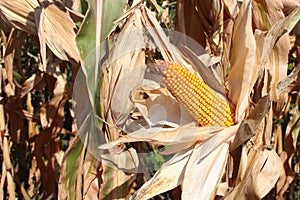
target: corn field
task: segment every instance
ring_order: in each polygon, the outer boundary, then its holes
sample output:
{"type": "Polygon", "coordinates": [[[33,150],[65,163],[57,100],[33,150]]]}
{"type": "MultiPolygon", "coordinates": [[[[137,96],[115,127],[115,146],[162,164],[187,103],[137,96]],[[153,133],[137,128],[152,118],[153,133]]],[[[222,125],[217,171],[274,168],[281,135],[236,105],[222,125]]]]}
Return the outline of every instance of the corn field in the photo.
{"type": "Polygon", "coordinates": [[[300,0],[294,0],[96,0],[0,0],[0,128],[1,132],[0,147],[1,174],[0,183],[0,199],[189,199],[226,199],[300,199],[300,45],[300,0]]]}

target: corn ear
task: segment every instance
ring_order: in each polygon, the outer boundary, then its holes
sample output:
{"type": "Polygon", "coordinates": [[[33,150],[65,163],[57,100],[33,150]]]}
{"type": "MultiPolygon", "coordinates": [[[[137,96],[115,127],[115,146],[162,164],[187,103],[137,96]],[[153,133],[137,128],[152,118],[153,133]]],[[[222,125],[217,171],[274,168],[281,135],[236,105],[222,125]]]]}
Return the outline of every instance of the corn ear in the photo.
{"type": "Polygon", "coordinates": [[[232,126],[234,123],[234,110],[229,103],[226,98],[216,92],[212,89],[199,78],[180,65],[174,64],[170,64],[164,72],[164,76],[163,80],[171,94],[180,102],[196,121],[198,121],[201,126],[232,126]]]}

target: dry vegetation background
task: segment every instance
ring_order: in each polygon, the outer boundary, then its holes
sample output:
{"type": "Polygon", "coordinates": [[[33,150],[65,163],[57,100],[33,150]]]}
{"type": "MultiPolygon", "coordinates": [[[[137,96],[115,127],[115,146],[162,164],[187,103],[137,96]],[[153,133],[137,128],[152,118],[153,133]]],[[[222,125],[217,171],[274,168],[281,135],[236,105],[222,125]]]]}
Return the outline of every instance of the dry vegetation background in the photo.
{"type": "Polygon", "coordinates": [[[300,10],[300,0],[169,0],[163,1],[147,0],[0,0],[0,103],[1,157],[0,199],[216,199],[300,199],[300,139],[299,134],[300,122],[299,64],[300,10]],[[159,68],[162,62],[156,60],[179,64],[203,79],[209,86],[227,98],[235,108],[235,125],[228,127],[200,127],[196,121],[186,116],[184,110],[160,81],[159,68]],[[175,30],[183,34],[172,39],[175,30]]]}

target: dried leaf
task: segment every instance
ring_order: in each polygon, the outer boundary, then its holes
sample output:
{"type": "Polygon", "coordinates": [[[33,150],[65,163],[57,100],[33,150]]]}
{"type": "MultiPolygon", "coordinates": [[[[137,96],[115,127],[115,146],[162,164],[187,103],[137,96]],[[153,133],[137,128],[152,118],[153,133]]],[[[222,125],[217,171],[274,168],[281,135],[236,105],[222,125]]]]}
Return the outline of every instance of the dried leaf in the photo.
{"type": "Polygon", "coordinates": [[[14,53],[14,49],[18,46],[14,43],[16,43],[17,31],[16,31],[13,29],[12,29],[9,36],[7,43],[5,46],[6,52],[5,50],[4,64],[7,74],[7,79],[9,84],[13,86],[14,85],[13,80],[13,65],[14,53]]]}
{"type": "Polygon", "coordinates": [[[282,0],[283,8],[284,6],[283,12],[284,10],[285,15],[289,15],[293,10],[299,7],[300,7],[300,3],[299,1],[291,0],[282,0]]]}
{"type": "Polygon", "coordinates": [[[233,34],[231,56],[231,67],[230,72],[228,76],[229,94],[229,98],[236,107],[236,114],[235,114],[237,122],[241,121],[244,117],[247,108],[249,103],[249,97],[251,89],[251,78],[253,74],[255,59],[255,54],[256,48],[254,36],[252,30],[252,22],[251,5],[251,1],[247,0],[242,3],[241,9],[236,20],[233,34]]]}
{"type": "Polygon", "coordinates": [[[277,91],[278,96],[279,95],[287,89],[291,84],[292,83],[295,81],[298,76],[300,69],[300,65],[299,65],[297,66],[293,69],[293,70],[286,78],[279,82],[278,83],[276,87],[277,91]]]}
{"type": "Polygon", "coordinates": [[[50,101],[50,102],[45,103],[41,108],[40,113],[40,117],[41,123],[43,128],[50,127],[57,113],[58,108],[62,106],[64,106],[60,104],[67,98],[65,93],[65,89],[67,82],[65,74],[59,72],[59,65],[53,64],[49,64],[48,69],[47,71],[53,76],[51,80],[49,77],[47,84],[50,92],[52,92],[52,97],[50,101]],[[54,87],[52,91],[50,90],[51,86],[53,86],[54,87]]]}
{"type": "MultiPolygon", "coordinates": [[[[13,174],[14,169],[11,162],[10,154],[10,150],[8,136],[10,136],[6,133],[5,133],[2,130],[1,135],[2,139],[1,149],[2,147],[3,157],[3,164],[2,162],[3,167],[7,172],[5,178],[6,176],[8,194],[10,199],[14,199],[16,198],[16,194],[15,191],[16,187],[13,178],[13,174]]],[[[5,129],[1,129],[3,130],[5,129]]]]}
{"type": "Polygon", "coordinates": [[[12,174],[9,171],[6,175],[7,187],[9,195],[10,200],[11,199],[15,199],[16,197],[15,189],[16,191],[15,185],[12,174]]]}
{"type": "Polygon", "coordinates": [[[183,129],[185,127],[180,127],[179,129],[180,131],[178,135],[174,141],[168,144],[168,148],[162,153],[167,154],[175,153],[181,150],[188,149],[195,144],[199,142],[203,144],[202,152],[202,156],[204,157],[221,145],[227,142],[235,135],[238,128],[240,124],[238,124],[227,128],[219,127],[200,127],[194,128],[195,130],[191,129],[194,127],[183,129]]]}
{"type": "Polygon", "coordinates": [[[261,58],[261,64],[265,64],[267,60],[267,56],[272,50],[275,44],[282,35],[286,33],[289,33],[299,20],[300,16],[299,11],[300,13],[300,8],[296,9],[288,16],[288,17],[280,19],[278,22],[277,20],[269,31],[266,37],[266,41],[263,48],[264,51],[261,58]]]}
{"type": "MultiPolygon", "coordinates": [[[[161,145],[173,145],[177,147],[175,151],[179,151],[185,149],[193,144],[198,141],[203,141],[208,139],[212,136],[218,131],[223,129],[219,127],[198,127],[193,123],[177,128],[159,128],[161,127],[147,128],[148,129],[143,128],[124,136],[116,140],[106,144],[100,146],[99,149],[109,149],[114,147],[121,143],[135,142],[140,141],[146,141],[152,144],[161,145]]],[[[166,151],[170,151],[170,149],[166,151]]]]}
{"type": "Polygon", "coordinates": [[[232,145],[230,147],[230,151],[234,151],[237,147],[241,145],[255,135],[260,123],[265,117],[270,108],[271,103],[268,95],[264,97],[263,96],[255,106],[255,108],[251,111],[246,119],[242,121],[241,125],[238,130],[232,145]]]}
{"type": "Polygon", "coordinates": [[[280,159],[277,153],[273,150],[266,150],[262,153],[264,154],[268,154],[265,156],[267,156],[266,160],[263,159],[255,166],[254,167],[260,170],[259,171],[253,178],[253,189],[258,197],[261,199],[266,195],[267,195],[272,188],[273,188],[279,177],[280,172],[282,168],[283,167],[280,159]]]}
{"type": "Polygon", "coordinates": [[[161,53],[165,61],[170,62],[177,63],[187,68],[192,72],[194,71],[192,67],[185,61],[182,54],[176,46],[170,42],[170,38],[168,38],[166,34],[164,29],[162,29],[153,12],[152,12],[148,9],[141,6],[142,16],[142,20],[144,25],[146,29],[150,34],[153,39],[154,43],[158,49],[161,53]]]}
{"type": "MultiPolygon", "coordinates": [[[[190,178],[195,177],[195,173],[193,171],[196,166],[199,176],[206,175],[205,173],[199,173],[198,169],[203,167],[206,171],[210,169],[214,171],[209,171],[209,174],[214,177],[218,175],[213,184],[208,184],[208,179],[197,179],[199,185],[195,185],[195,189],[201,189],[201,191],[196,191],[198,196],[211,196],[222,174],[224,163],[227,159],[228,145],[224,143],[230,139],[235,133],[238,127],[239,126],[233,126],[220,131],[208,138],[203,141],[199,138],[192,138],[196,140],[188,140],[189,142],[193,141],[196,145],[191,148],[185,147],[180,151],[181,147],[176,150],[167,153],[171,153],[175,152],[175,156],[164,164],[157,173],[134,194],[133,199],[147,199],[171,189],[172,189],[183,183],[188,187],[191,187],[191,182],[190,178]],[[214,166],[217,168],[211,168],[207,167],[207,161],[211,161],[210,165],[211,167],[216,159],[221,165],[214,166]],[[202,190],[202,187],[197,187],[200,185],[204,187],[211,188],[209,192],[202,190]],[[212,172],[216,172],[216,175],[212,172]]],[[[200,127],[199,129],[204,133],[206,132],[205,128],[213,128],[211,127],[200,127]]],[[[182,140],[176,140],[174,144],[180,145],[182,140]]],[[[188,195],[189,197],[191,191],[187,188],[188,195]]],[[[190,133],[187,131],[183,133],[190,133]]],[[[185,142],[183,139],[183,145],[185,142]]]]}
{"type": "Polygon", "coordinates": [[[286,152],[284,151],[280,154],[280,158],[283,164],[284,164],[284,168],[282,168],[280,176],[278,181],[276,185],[277,186],[276,191],[276,198],[283,200],[285,199],[285,194],[289,187],[291,183],[294,179],[294,173],[292,169],[290,167],[288,163],[288,156],[286,152]]]}
{"type": "Polygon", "coordinates": [[[125,151],[120,154],[116,155],[110,154],[102,155],[102,164],[103,172],[102,177],[103,183],[101,188],[100,199],[115,199],[119,198],[124,197],[128,194],[130,187],[134,180],[136,175],[134,174],[138,173],[139,161],[136,150],[131,148],[127,151],[125,151]],[[113,179],[110,177],[114,177],[113,179]]]}
{"type": "MultiPolygon", "coordinates": [[[[87,151],[84,156],[84,160],[82,160],[82,172],[79,173],[82,173],[82,186],[80,182],[78,186],[77,185],[77,190],[82,190],[82,195],[83,195],[82,199],[92,199],[99,196],[100,190],[99,192],[100,184],[102,181],[101,178],[102,171],[100,168],[101,162],[94,157],[93,154],[91,154],[87,151]]],[[[84,147],[83,152],[86,151],[86,147],[85,149],[84,147]]],[[[80,193],[80,191],[77,192],[80,193]]],[[[77,198],[80,199],[82,198],[77,198]]]]}
{"type": "Polygon", "coordinates": [[[46,84],[44,79],[42,75],[43,74],[33,74],[32,76],[27,79],[26,80],[23,84],[21,89],[19,93],[15,96],[17,96],[17,98],[22,98],[31,91],[35,89],[36,90],[38,90],[42,88],[46,87],[46,84]]]}
{"type": "MultiPolygon", "coordinates": [[[[131,57],[131,60],[127,59],[123,56],[122,61],[118,61],[112,64],[115,66],[119,66],[122,73],[118,76],[118,80],[119,79],[114,88],[111,102],[111,106],[113,118],[116,120],[115,124],[120,127],[124,124],[133,108],[133,105],[130,99],[131,94],[141,83],[145,73],[146,67],[144,66],[144,62],[145,54],[138,52],[135,53],[127,56],[127,58],[131,57]],[[126,60],[129,62],[127,64],[126,60]],[[126,71],[130,69],[131,71],[126,71]],[[124,73],[125,70],[127,73],[124,73]],[[128,67],[126,70],[126,66],[128,67]]],[[[125,48],[120,48],[123,49],[125,48]]],[[[119,71],[114,71],[117,72],[119,71]]]]}
{"type": "Polygon", "coordinates": [[[0,3],[0,15],[2,19],[13,27],[17,28],[31,34],[35,34],[37,33],[36,28],[36,26],[33,13],[34,13],[34,9],[38,7],[39,6],[38,1],[34,0],[1,0],[0,3]]]}
{"type": "Polygon", "coordinates": [[[99,190],[100,186],[99,182],[100,182],[97,176],[98,174],[93,173],[89,173],[89,176],[85,177],[84,180],[86,184],[84,184],[83,193],[83,198],[81,199],[92,199],[99,196],[99,190]]]}
{"type": "MultiPolygon", "coordinates": [[[[11,97],[15,95],[15,87],[14,87],[15,85],[8,84],[4,84],[3,86],[3,90],[9,98],[10,97],[11,97]]],[[[3,79],[4,83],[7,82],[8,82],[8,77],[9,75],[7,73],[5,68],[2,68],[1,72],[3,79]]]]}
{"type": "Polygon", "coordinates": [[[175,30],[180,32],[192,38],[200,44],[201,46],[205,47],[206,45],[206,38],[205,31],[209,24],[206,20],[201,20],[204,18],[203,14],[201,19],[201,11],[203,10],[197,10],[200,9],[209,9],[208,6],[209,2],[203,6],[199,5],[199,1],[184,1],[182,0],[177,2],[175,23],[176,25],[175,30]]]}
{"type": "Polygon", "coordinates": [[[184,170],[187,164],[189,157],[192,152],[192,150],[188,150],[188,151],[181,153],[179,153],[176,155],[162,166],[151,179],[144,184],[143,185],[132,197],[133,200],[135,199],[138,200],[148,199],[154,196],[174,188],[181,184],[183,181],[183,176],[184,170]]]}
{"type": "Polygon", "coordinates": [[[27,191],[29,195],[30,196],[34,196],[34,195],[36,192],[37,188],[39,188],[41,184],[41,178],[40,171],[39,171],[37,166],[36,159],[34,156],[31,161],[30,166],[28,182],[29,188],[28,187],[27,191]]]}
{"type": "MultiPolygon", "coordinates": [[[[196,121],[189,115],[185,109],[180,106],[174,97],[170,95],[166,88],[162,88],[154,89],[158,84],[151,84],[154,82],[149,82],[144,79],[144,83],[141,87],[144,89],[138,90],[137,89],[133,95],[132,101],[137,108],[144,119],[147,123],[147,125],[144,125],[145,127],[164,126],[164,125],[172,127],[177,127],[180,125],[185,125],[192,122],[196,121]],[[145,94],[150,97],[146,99],[138,99],[133,96],[142,96],[145,94]]],[[[133,122],[128,125],[125,130],[130,133],[130,130],[136,130],[130,127],[135,125],[140,127],[143,125],[138,125],[138,122],[136,123],[133,122]]]]}
{"type": "Polygon", "coordinates": [[[62,60],[68,61],[72,59],[76,62],[80,62],[80,55],[79,51],[77,47],[75,38],[76,36],[75,31],[76,27],[69,14],[64,11],[59,9],[54,3],[48,5],[44,5],[40,8],[37,8],[35,12],[35,19],[37,23],[38,34],[40,42],[41,48],[41,54],[44,67],[45,71],[47,63],[46,55],[47,57],[46,48],[46,44],[57,57],[62,60]],[[60,23],[63,21],[65,23],[60,23]]]}
{"type": "Polygon", "coordinates": [[[187,164],[185,171],[184,176],[182,187],[182,199],[210,199],[215,191],[216,187],[222,176],[224,171],[227,160],[228,154],[228,144],[224,143],[219,146],[213,151],[209,154],[203,158],[203,150],[204,146],[198,144],[194,149],[187,164]]]}
{"type": "MultiPolygon", "coordinates": [[[[251,150],[249,154],[252,154],[253,156],[243,159],[242,157],[242,162],[247,165],[247,167],[244,172],[241,178],[241,182],[238,183],[228,195],[226,195],[225,199],[245,199],[249,198],[254,199],[261,199],[273,188],[279,177],[282,166],[281,160],[277,154],[274,150],[269,150],[265,149],[261,152],[252,152],[256,150],[251,150]]],[[[246,152],[241,155],[247,157],[246,152]]],[[[244,148],[243,152],[248,150],[244,148]]]]}
{"type": "MultiPolygon", "coordinates": [[[[257,45],[258,45],[257,49],[262,52],[257,54],[258,61],[256,65],[260,66],[260,71],[262,68],[267,69],[271,72],[272,77],[271,90],[270,94],[271,96],[271,100],[277,100],[279,95],[276,89],[278,82],[283,80],[287,75],[287,65],[288,55],[290,47],[290,43],[286,32],[290,32],[295,25],[299,19],[299,9],[294,10],[288,17],[284,18],[284,15],[276,16],[278,8],[274,8],[273,6],[268,6],[264,12],[269,13],[270,11],[271,15],[267,14],[269,21],[263,23],[262,28],[269,30],[264,37],[263,34],[256,32],[257,45]],[[273,10],[271,11],[267,10],[273,10]]],[[[257,8],[256,12],[261,12],[261,11],[257,8]]],[[[257,73],[258,71],[254,72],[257,73]]]]}
{"type": "MultiPolygon", "coordinates": [[[[145,47],[145,38],[142,27],[141,16],[142,14],[140,10],[136,10],[135,14],[129,18],[122,31],[119,35],[109,57],[109,67],[104,75],[101,91],[101,93],[104,98],[101,104],[104,113],[103,114],[102,118],[104,118],[108,123],[123,127],[126,120],[128,119],[129,115],[133,108],[133,104],[130,100],[131,92],[140,85],[145,73],[145,52],[140,48],[145,47]],[[136,38],[134,41],[131,40],[132,36],[136,38]],[[135,73],[138,69],[139,73],[135,73]],[[123,88],[125,84],[127,87],[123,88]],[[133,74],[135,78],[132,78],[133,74]]],[[[118,138],[119,131],[108,127],[109,131],[107,133],[110,139],[114,140],[118,138]]]]}
{"type": "Polygon", "coordinates": [[[230,13],[231,17],[231,18],[235,18],[237,15],[239,10],[238,3],[236,0],[224,0],[225,9],[229,11],[227,12],[230,13]]]}

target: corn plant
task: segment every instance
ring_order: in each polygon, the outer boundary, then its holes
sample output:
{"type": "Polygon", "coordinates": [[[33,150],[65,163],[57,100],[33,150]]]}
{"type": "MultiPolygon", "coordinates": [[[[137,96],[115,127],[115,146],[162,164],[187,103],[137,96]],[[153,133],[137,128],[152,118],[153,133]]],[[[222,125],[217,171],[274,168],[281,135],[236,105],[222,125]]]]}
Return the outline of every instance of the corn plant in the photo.
{"type": "Polygon", "coordinates": [[[17,199],[47,198],[70,199],[231,199],[297,198],[299,191],[299,35],[300,4],[296,1],[268,0],[157,1],[153,0],[115,1],[95,0],[0,0],[0,67],[0,91],[1,167],[0,194],[2,198],[17,199]]]}

